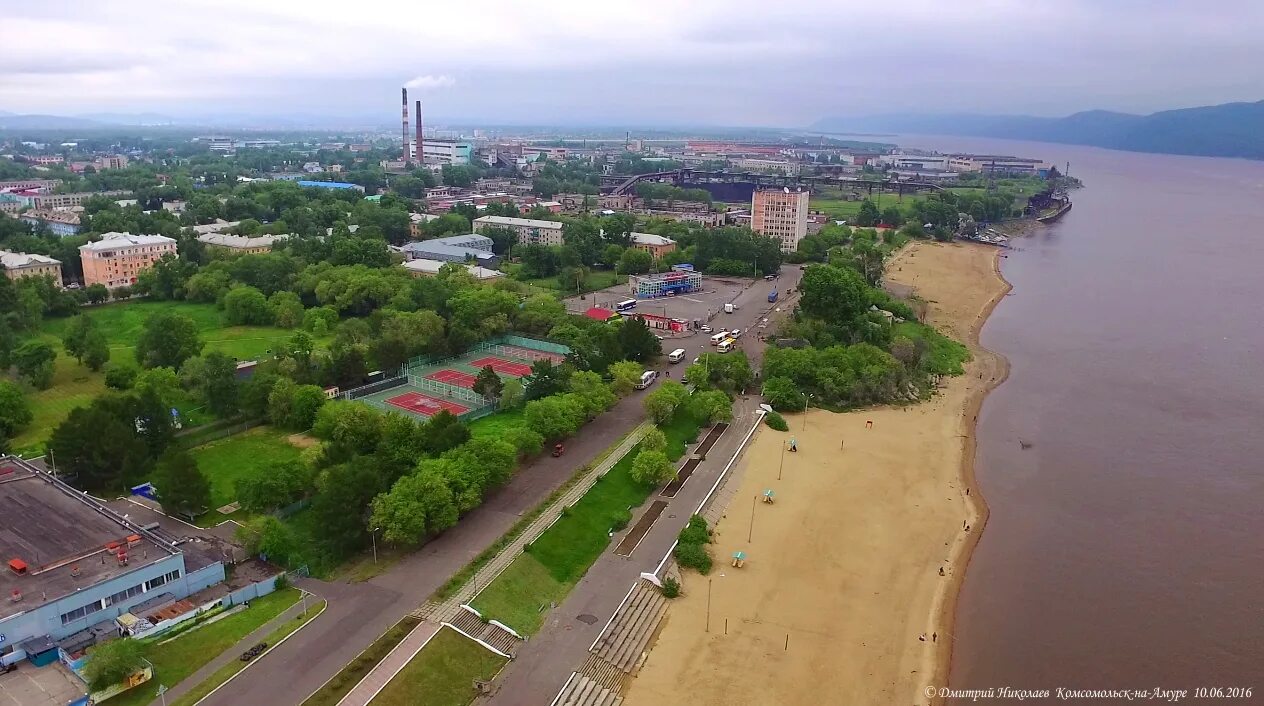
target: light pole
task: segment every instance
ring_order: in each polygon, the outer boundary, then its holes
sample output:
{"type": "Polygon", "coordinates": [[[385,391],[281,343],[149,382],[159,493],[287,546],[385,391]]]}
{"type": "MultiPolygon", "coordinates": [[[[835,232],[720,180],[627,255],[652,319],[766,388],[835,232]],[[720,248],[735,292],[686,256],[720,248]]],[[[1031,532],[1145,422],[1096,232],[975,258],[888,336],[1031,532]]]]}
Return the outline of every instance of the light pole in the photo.
{"type": "Polygon", "coordinates": [[[382,528],[376,526],[371,532],[371,539],[373,551],[373,556],[375,565],[378,561],[378,557],[377,554],[375,537],[377,532],[382,528]]]}
{"type": "Polygon", "coordinates": [[[801,432],[806,430],[807,413],[809,404],[809,400],[814,396],[810,393],[805,396],[805,402],[803,424],[801,432]]]}

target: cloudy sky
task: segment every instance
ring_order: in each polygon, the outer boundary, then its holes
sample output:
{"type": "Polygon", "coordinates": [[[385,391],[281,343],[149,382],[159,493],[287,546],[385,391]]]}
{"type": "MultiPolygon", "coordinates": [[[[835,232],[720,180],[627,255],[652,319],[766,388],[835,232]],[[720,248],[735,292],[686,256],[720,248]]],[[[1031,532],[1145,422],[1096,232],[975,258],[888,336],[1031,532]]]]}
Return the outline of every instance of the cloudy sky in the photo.
{"type": "Polygon", "coordinates": [[[428,121],[693,125],[803,126],[825,116],[902,112],[996,112],[1056,115],[1092,108],[1147,112],[1166,108],[1264,98],[1264,3],[1257,0],[1170,1],[1162,0],[826,0],[778,2],[743,0],[559,0],[543,3],[526,0],[360,0],[356,2],[321,0],[0,0],[0,110],[21,113],[157,112],[178,117],[233,114],[374,117],[388,123],[398,115],[399,86],[412,83],[411,95],[425,99],[428,121]]]}

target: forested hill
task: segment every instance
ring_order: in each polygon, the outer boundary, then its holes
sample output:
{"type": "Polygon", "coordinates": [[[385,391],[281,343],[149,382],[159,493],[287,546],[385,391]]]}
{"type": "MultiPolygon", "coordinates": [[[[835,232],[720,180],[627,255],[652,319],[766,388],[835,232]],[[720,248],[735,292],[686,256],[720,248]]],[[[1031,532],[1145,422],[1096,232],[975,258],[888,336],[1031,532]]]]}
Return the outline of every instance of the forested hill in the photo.
{"type": "Polygon", "coordinates": [[[951,115],[894,115],[853,118],[825,118],[814,124],[811,129],[826,131],[878,131],[994,137],[1089,145],[1123,150],[1207,156],[1264,159],[1264,102],[1235,103],[1165,111],[1144,116],[1106,111],[1087,111],[1060,118],[1045,118],[1025,116],[951,115]]]}

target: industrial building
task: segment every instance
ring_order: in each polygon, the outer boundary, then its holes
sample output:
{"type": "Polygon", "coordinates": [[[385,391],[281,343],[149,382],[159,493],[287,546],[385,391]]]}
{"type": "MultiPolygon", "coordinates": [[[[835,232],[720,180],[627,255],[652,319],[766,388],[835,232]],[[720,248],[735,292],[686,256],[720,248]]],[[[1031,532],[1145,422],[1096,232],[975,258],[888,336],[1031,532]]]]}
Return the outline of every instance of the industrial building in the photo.
{"type": "Polygon", "coordinates": [[[702,277],[701,273],[688,269],[674,269],[670,272],[641,276],[632,276],[629,280],[629,288],[631,295],[638,299],[644,299],[671,296],[701,291],[702,287],[702,277]]]}
{"type": "Polygon", "coordinates": [[[450,236],[408,243],[400,248],[408,260],[434,260],[444,262],[472,263],[490,269],[497,268],[501,259],[492,252],[493,241],[489,238],[475,234],[450,236]]]}
{"type": "Polygon", "coordinates": [[[797,250],[798,244],[807,235],[809,192],[805,189],[781,188],[783,189],[760,189],[755,191],[752,198],[752,208],[751,227],[756,233],[774,238],[778,241],[783,252],[792,252],[797,250]]]}
{"type": "Polygon", "coordinates": [[[563,231],[563,224],[559,222],[533,219],[497,216],[483,216],[474,220],[473,227],[476,233],[487,227],[504,227],[516,232],[519,244],[560,245],[564,244],[563,231]]]}
{"type": "MultiPolygon", "coordinates": [[[[400,265],[415,277],[432,276],[438,275],[444,266],[457,263],[438,260],[420,258],[408,260],[400,265]]],[[[462,265],[476,280],[487,281],[504,277],[506,273],[475,265],[462,265]]]]}
{"type": "Polygon", "coordinates": [[[343,182],[323,181],[301,180],[296,180],[297,184],[302,187],[319,188],[339,190],[347,190],[352,189],[361,191],[365,191],[363,186],[351,183],[343,182]]]}
{"type": "Polygon", "coordinates": [[[114,621],[128,613],[142,612],[139,606],[177,601],[225,580],[224,564],[214,552],[174,545],[160,534],[134,523],[26,461],[13,457],[0,457],[0,503],[6,520],[0,528],[0,552],[7,565],[0,574],[0,589],[6,596],[0,607],[0,662],[11,665],[25,658],[42,665],[57,659],[58,642],[104,624],[101,634],[119,633],[114,621]]]}

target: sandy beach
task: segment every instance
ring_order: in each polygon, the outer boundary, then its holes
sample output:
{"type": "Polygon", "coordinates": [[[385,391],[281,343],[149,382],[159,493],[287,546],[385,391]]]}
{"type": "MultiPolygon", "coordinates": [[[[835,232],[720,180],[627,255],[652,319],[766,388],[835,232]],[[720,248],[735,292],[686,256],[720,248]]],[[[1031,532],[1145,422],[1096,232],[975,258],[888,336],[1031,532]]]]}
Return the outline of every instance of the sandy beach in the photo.
{"type": "Polygon", "coordinates": [[[788,417],[790,432],[780,433],[764,427],[753,439],[733,479],[740,487],[716,529],[715,568],[707,578],[689,571],[644,666],[627,688],[627,706],[667,704],[930,704],[926,687],[944,685],[951,651],[953,607],[968,556],[986,520],[986,507],[973,487],[973,426],[983,396],[1008,374],[1004,359],[979,347],[978,332],[992,308],[1009,289],[997,270],[999,250],[983,245],[916,243],[901,252],[888,265],[888,281],[910,286],[930,304],[928,321],[971,347],[973,357],[964,375],[949,379],[932,400],[910,408],[884,408],[841,414],[817,410],[788,417]],[[730,557],[739,549],[747,554],[744,569],[730,567],[730,557]],[[776,503],[761,502],[766,488],[775,491],[776,503]],[[798,453],[782,452],[791,437],[797,441],[798,453]]]}

